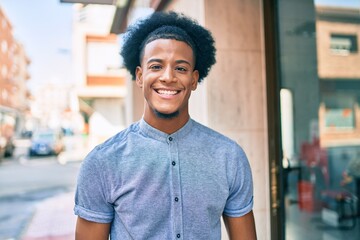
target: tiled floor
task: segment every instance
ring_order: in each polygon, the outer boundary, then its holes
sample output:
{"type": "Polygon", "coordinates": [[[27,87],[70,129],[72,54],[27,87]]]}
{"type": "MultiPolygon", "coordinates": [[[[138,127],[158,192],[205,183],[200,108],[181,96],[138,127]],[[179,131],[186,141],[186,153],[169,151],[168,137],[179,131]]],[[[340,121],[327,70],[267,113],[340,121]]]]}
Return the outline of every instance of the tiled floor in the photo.
{"type": "Polygon", "coordinates": [[[360,240],[360,217],[355,220],[356,225],[351,229],[343,230],[336,227],[331,226],[323,222],[321,214],[321,211],[316,212],[312,212],[300,211],[297,203],[292,204],[287,204],[286,211],[286,226],[285,230],[286,234],[286,240],[360,240]]]}
{"type": "Polygon", "coordinates": [[[25,232],[21,240],[69,240],[74,239],[74,235],[76,222],[76,217],[73,213],[73,199],[74,193],[70,192],[68,193],[62,194],[48,199],[40,203],[37,208],[36,212],[33,218],[25,232]]]}

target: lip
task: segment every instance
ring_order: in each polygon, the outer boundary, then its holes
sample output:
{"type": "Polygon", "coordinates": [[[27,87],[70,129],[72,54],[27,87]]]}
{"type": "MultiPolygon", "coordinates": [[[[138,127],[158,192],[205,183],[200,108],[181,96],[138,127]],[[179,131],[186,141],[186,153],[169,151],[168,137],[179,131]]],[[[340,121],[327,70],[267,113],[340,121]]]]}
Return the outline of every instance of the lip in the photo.
{"type": "Polygon", "coordinates": [[[166,98],[173,97],[179,94],[182,90],[173,88],[153,88],[153,89],[159,96],[166,97],[166,98]]]}

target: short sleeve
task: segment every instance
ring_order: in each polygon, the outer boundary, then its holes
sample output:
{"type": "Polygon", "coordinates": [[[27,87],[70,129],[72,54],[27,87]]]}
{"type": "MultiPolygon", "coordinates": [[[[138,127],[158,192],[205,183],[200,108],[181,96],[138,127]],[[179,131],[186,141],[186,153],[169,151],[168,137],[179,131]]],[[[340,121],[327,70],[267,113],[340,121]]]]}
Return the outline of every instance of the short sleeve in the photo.
{"type": "Polygon", "coordinates": [[[252,210],[253,206],[253,185],[251,169],[246,155],[244,151],[238,146],[237,146],[235,155],[233,161],[230,161],[230,170],[232,170],[230,174],[232,180],[230,181],[229,196],[226,203],[224,210],[224,215],[231,217],[240,217],[246,214],[252,210]]]}
{"type": "Polygon", "coordinates": [[[114,214],[114,210],[112,204],[107,201],[108,192],[104,183],[103,172],[106,170],[102,168],[98,158],[99,154],[95,149],[85,158],[82,164],[79,172],[75,196],[75,202],[74,213],[80,217],[89,221],[100,223],[110,223],[113,219],[114,214]]]}

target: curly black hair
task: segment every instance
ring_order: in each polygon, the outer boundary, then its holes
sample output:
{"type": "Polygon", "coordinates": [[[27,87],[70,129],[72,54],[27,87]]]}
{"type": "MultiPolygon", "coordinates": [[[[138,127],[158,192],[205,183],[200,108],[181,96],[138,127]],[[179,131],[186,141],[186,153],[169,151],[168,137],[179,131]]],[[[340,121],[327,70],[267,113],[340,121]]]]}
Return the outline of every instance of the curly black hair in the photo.
{"type": "Polygon", "coordinates": [[[214,39],[209,31],[192,19],[180,13],[172,12],[155,12],[148,17],[130,26],[124,35],[121,55],[124,61],[124,66],[129,70],[134,80],[136,77],[136,67],[140,66],[143,50],[148,43],[157,39],[173,39],[187,43],[193,49],[195,60],[195,70],[198,70],[199,74],[199,78],[198,82],[201,82],[208,74],[212,66],[216,62],[215,55],[216,52],[214,39]]]}

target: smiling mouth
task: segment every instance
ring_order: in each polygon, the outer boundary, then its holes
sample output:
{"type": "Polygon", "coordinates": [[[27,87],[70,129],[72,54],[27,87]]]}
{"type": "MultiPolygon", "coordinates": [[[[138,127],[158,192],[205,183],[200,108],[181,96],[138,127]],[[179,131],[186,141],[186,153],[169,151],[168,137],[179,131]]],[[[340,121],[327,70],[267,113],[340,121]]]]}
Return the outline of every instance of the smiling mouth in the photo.
{"type": "Polygon", "coordinates": [[[168,95],[170,96],[178,94],[180,91],[172,90],[156,89],[158,90],[155,90],[158,94],[163,95],[168,95]]]}

